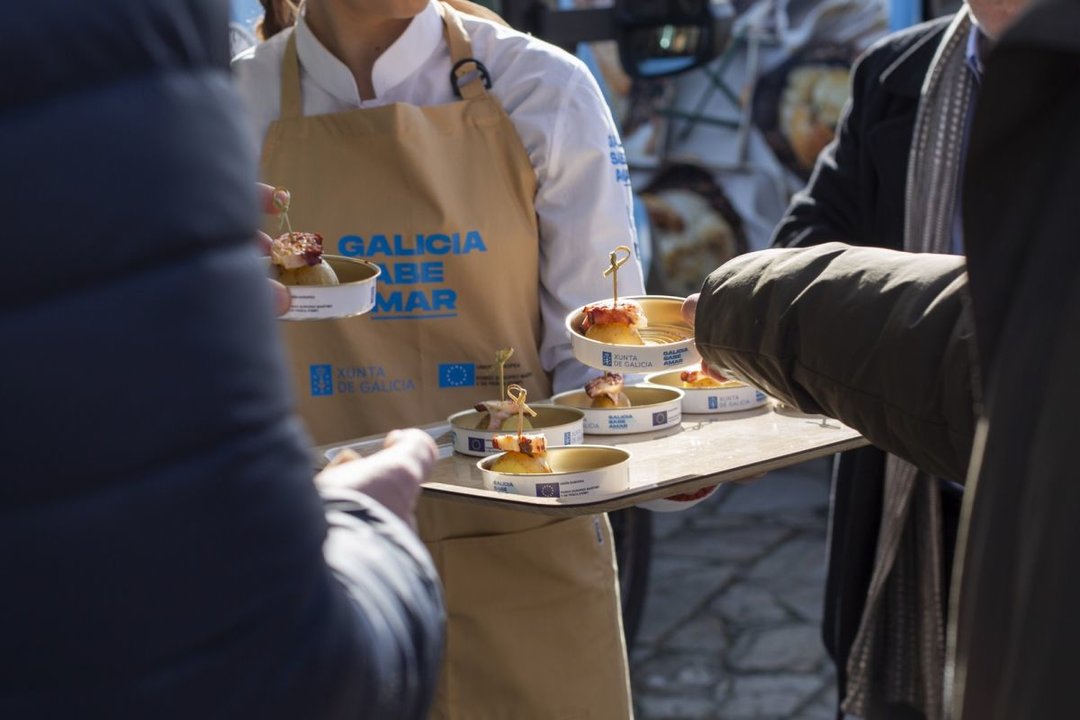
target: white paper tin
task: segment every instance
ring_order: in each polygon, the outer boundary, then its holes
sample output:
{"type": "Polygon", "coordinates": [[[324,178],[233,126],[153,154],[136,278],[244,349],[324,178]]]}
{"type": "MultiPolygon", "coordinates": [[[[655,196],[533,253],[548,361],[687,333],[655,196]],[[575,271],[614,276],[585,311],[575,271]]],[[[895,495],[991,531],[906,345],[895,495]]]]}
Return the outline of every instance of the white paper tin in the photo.
{"type": "MultiPolygon", "coordinates": [[[[584,440],[584,413],[578,409],[535,403],[528,406],[537,412],[537,416],[527,418],[533,427],[524,432],[543,432],[549,448],[572,445],[580,445],[584,440]]],[[[516,432],[516,428],[511,430],[489,430],[476,428],[485,413],[474,410],[468,410],[449,416],[448,421],[451,427],[452,443],[455,451],[463,454],[481,457],[500,452],[494,448],[492,441],[495,436],[516,432]]]]}
{"type": "Polygon", "coordinates": [[[692,328],[682,319],[681,310],[684,299],[670,296],[631,296],[625,299],[634,300],[640,304],[647,320],[647,327],[640,332],[646,344],[641,346],[608,344],[587,338],[582,332],[583,306],[567,315],[566,324],[571,340],[573,354],[579,361],[593,368],[626,374],[681,368],[699,361],[700,357],[695,348],[692,328]]]}
{"type": "Polygon", "coordinates": [[[569,500],[580,500],[590,497],[626,491],[629,487],[629,452],[618,448],[598,445],[577,445],[573,446],[549,448],[547,454],[553,472],[532,474],[520,473],[500,473],[491,471],[489,467],[495,460],[494,456],[478,461],[477,466],[481,471],[485,488],[494,491],[521,495],[569,500]]]}
{"type": "Polygon", "coordinates": [[[698,388],[694,387],[683,387],[680,377],[681,371],[650,374],[646,378],[646,384],[680,389],[684,394],[682,401],[682,412],[689,414],[702,414],[735,412],[760,407],[768,403],[768,396],[760,390],[742,383],[733,382],[730,386],[698,388]]]}
{"type": "Polygon", "coordinates": [[[681,402],[683,395],[680,389],[643,385],[625,386],[623,390],[631,402],[630,408],[591,408],[592,401],[583,390],[574,390],[558,394],[552,398],[552,402],[559,406],[579,409],[584,415],[584,431],[588,434],[627,434],[656,431],[679,425],[682,417],[681,402]]]}
{"type": "MultiPolygon", "coordinates": [[[[381,271],[378,266],[368,261],[341,256],[323,255],[322,259],[330,265],[340,281],[339,285],[314,286],[300,285],[286,286],[291,298],[290,310],[279,319],[290,320],[316,320],[346,318],[365,314],[374,307],[376,295],[376,281],[381,271]]],[[[269,269],[269,258],[266,263],[269,269]]]]}

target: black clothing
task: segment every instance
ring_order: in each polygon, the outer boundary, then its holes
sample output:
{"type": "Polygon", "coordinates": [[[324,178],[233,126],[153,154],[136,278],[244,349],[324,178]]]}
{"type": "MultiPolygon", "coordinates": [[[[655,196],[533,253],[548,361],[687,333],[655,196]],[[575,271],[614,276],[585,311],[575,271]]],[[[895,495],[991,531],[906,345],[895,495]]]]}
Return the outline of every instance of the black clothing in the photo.
{"type": "Polygon", "coordinates": [[[1080,499],[1075,450],[1080,440],[1075,414],[1080,401],[1080,242],[1076,242],[1076,204],[1080,189],[1080,4],[1075,0],[1040,1],[1005,34],[988,58],[971,135],[963,194],[964,232],[968,264],[955,257],[828,245],[801,250],[775,250],[741,256],[716,270],[707,280],[698,305],[695,335],[703,357],[809,412],[825,412],[860,430],[874,443],[934,473],[951,476],[968,467],[949,627],[948,713],[957,720],[1080,717],[1075,657],[1080,641],[1080,575],[1076,571],[1080,499]],[[960,442],[977,422],[974,442],[960,442]],[[873,334],[874,342],[858,348],[864,334],[873,334]]]}
{"type": "Polygon", "coordinates": [[[292,415],[263,266],[255,254],[255,160],[227,69],[227,4],[216,0],[42,0],[6,7],[0,27],[0,63],[11,70],[0,98],[0,180],[8,269],[0,286],[3,478],[0,493],[0,718],[423,718],[435,682],[442,632],[441,599],[429,557],[402,522],[360,493],[316,494],[305,439],[292,415]]]}
{"type": "Polygon", "coordinates": [[[1080,717],[1075,648],[1080,647],[1080,579],[1076,569],[1080,499],[1076,453],[1080,438],[1076,412],[1080,398],[1080,245],[1076,221],[1080,174],[1080,1],[1051,0],[1035,4],[1003,37],[989,57],[971,137],[963,207],[971,291],[983,391],[973,472],[978,477],[965,509],[968,525],[954,622],[957,634],[955,708],[962,701],[964,719],[1063,718],[1080,717]]]}

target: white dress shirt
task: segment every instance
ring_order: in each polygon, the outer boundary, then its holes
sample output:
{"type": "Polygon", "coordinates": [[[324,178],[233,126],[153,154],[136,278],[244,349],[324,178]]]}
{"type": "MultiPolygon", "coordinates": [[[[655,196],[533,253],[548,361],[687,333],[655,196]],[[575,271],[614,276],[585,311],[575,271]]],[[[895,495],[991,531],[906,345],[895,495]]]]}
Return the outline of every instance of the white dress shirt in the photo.
{"type": "MultiPolygon", "coordinates": [[[[602,277],[610,252],[620,244],[637,250],[628,169],[613,118],[592,75],[578,59],[552,45],[484,19],[463,14],[463,23],[472,43],[474,57],[488,68],[493,82],[491,91],[509,115],[537,174],[535,206],[539,221],[542,335],[540,357],[545,369],[553,374],[555,392],[574,388],[600,373],[574,361],[563,321],[573,308],[612,296],[611,279],[602,277]]],[[[362,101],[350,70],[321,44],[301,18],[296,26],[239,55],[232,63],[239,86],[249,106],[256,139],[261,146],[270,123],[279,117],[281,64],[288,35],[294,31],[301,68],[301,92],[304,115],[327,114],[391,104],[438,105],[456,101],[449,81],[451,60],[434,0],[375,62],[372,78],[376,99],[362,101]]],[[[619,272],[619,296],[645,293],[640,264],[628,261],[619,272]]]]}

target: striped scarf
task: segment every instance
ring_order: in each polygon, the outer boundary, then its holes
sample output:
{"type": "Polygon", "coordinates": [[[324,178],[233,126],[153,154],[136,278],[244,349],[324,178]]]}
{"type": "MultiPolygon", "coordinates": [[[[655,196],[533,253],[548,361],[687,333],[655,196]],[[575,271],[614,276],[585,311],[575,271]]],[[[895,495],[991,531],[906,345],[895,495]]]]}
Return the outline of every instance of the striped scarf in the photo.
{"type": "MultiPolygon", "coordinates": [[[[945,651],[942,527],[939,481],[891,454],[886,461],[882,514],[875,560],[863,616],[847,662],[848,684],[843,710],[862,717],[884,702],[905,704],[923,713],[927,720],[942,719],[945,651]]],[[[965,5],[955,17],[942,38],[922,88],[909,158],[906,191],[904,249],[913,252],[950,253],[967,113],[973,94],[973,80],[965,65],[965,49],[972,22],[965,5]]]]}

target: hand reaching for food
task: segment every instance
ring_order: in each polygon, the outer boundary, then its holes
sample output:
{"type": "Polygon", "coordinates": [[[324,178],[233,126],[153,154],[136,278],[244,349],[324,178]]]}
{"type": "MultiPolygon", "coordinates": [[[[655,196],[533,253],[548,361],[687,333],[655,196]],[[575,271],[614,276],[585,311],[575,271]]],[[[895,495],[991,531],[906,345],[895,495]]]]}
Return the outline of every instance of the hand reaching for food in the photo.
{"type": "Polygon", "coordinates": [[[427,433],[417,429],[394,430],[386,436],[383,449],[365,458],[347,449],[342,450],[326,468],[314,478],[318,487],[343,487],[355,490],[370,496],[415,529],[416,525],[414,512],[421,485],[429,476],[438,454],[436,445],[427,433]]]}
{"type": "Polygon", "coordinates": [[[681,309],[681,315],[684,321],[692,327],[694,327],[695,323],[696,311],[699,299],[700,293],[693,293],[684,299],[681,309]]]}
{"type": "MultiPolygon", "coordinates": [[[[727,376],[718,368],[712,365],[703,358],[700,363],[700,370],[697,375],[681,378],[685,382],[689,380],[692,387],[697,380],[698,386],[707,386],[707,383],[702,383],[702,376],[712,379],[719,387],[731,382],[733,378],[727,376]]],[[[683,302],[681,309],[682,319],[692,327],[694,327],[697,307],[700,293],[695,293],[688,296],[683,302]]]]}

